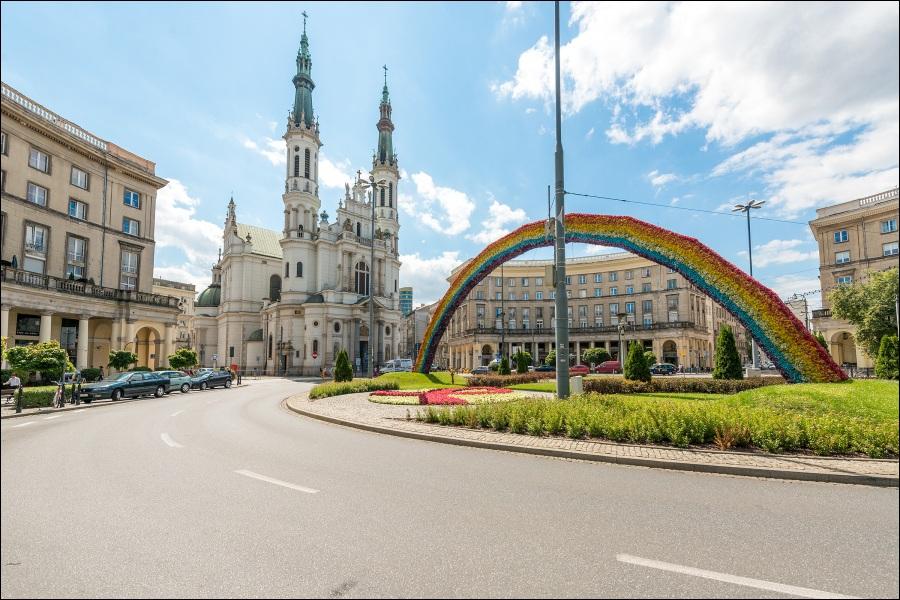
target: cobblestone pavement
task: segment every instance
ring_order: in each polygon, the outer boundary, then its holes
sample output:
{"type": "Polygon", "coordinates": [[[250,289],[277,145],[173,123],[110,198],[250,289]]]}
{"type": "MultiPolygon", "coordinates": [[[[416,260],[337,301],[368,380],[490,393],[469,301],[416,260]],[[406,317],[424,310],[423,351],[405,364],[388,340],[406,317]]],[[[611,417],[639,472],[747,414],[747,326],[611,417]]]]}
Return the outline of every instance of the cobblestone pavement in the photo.
{"type": "Polygon", "coordinates": [[[312,400],[305,393],[291,398],[285,403],[295,412],[370,429],[375,428],[411,437],[426,436],[434,441],[497,448],[507,446],[514,451],[556,455],[593,460],[688,470],[839,482],[871,483],[898,487],[898,461],[848,458],[830,458],[807,455],[777,455],[758,452],[738,452],[625,444],[586,440],[574,440],[563,437],[538,437],[486,430],[434,425],[415,421],[416,413],[423,408],[416,405],[391,405],[369,402],[367,392],[312,400]]]}

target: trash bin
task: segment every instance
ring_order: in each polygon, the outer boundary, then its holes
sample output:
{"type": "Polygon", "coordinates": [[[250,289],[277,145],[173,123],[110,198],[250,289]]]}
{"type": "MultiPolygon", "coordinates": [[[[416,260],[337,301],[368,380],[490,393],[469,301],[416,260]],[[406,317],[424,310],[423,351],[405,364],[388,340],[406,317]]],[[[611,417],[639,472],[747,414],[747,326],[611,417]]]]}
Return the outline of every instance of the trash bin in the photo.
{"type": "Polygon", "coordinates": [[[570,395],[579,395],[583,393],[583,376],[577,376],[570,379],[570,395]]]}

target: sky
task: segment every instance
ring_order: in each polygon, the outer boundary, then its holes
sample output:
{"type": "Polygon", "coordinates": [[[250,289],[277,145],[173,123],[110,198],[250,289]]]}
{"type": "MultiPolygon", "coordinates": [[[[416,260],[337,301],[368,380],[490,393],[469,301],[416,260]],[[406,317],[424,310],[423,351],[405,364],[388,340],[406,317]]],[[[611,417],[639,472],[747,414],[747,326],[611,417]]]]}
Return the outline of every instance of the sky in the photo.
{"type": "MultiPolygon", "coordinates": [[[[346,181],[371,166],[384,70],[387,64],[399,167],[401,285],[413,285],[416,305],[440,298],[451,269],[518,225],[547,217],[547,186],[554,182],[553,2],[380,3],[49,3],[1,2],[0,66],[3,81],[89,131],[157,163],[157,174],[170,181],[157,198],[155,276],[207,285],[220,245],[228,198],[234,196],[239,221],[280,231],[283,222],[284,130],[294,92],[292,80],[306,10],[314,83],[313,103],[321,126],[320,199],[332,217],[346,181]]],[[[566,211],[630,215],[698,239],[741,268],[748,268],[746,221],[730,213],[732,205],[752,199],[767,201],[752,224],[754,274],[782,297],[819,290],[817,248],[807,224],[816,208],[884,191],[898,185],[900,35],[897,3],[575,3],[561,3],[562,123],[566,191],[661,204],[657,207],[567,195],[566,211]]],[[[570,244],[568,257],[608,252],[615,249],[570,244]]],[[[550,258],[546,248],[524,256],[550,258]]]]}

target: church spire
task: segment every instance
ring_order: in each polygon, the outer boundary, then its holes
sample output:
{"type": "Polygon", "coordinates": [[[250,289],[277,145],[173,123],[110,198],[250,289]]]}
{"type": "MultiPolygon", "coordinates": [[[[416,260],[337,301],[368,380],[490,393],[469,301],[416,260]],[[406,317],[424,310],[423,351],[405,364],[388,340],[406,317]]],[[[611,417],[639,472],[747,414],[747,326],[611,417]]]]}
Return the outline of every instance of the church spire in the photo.
{"type": "Polygon", "coordinates": [[[387,83],[387,73],[388,69],[386,65],[383,66],[384,72],[384,85],[382,93],[382,98],[380,106],[380,118],[377,124],[377,128],[379,132],[378,148],[374,159],[374,163],[395,165],[396,160],[393,152],[392,137],[394,126],[391,120],[391,107],[387,83]]]}
{"type": "Polygon", "coordinates": [[[296,126],[304,125],[311,128],[314,124],[314,120],[312,100],[312,92],[315,86],[311,77],[311,56],[309,50],[309,43],[306,31],[306,21],[308,16],[305,11],[302,13],[304,21],[302,37],[296,60],[297,71],[292,81],[295,87],[295,97],[292,115],[292,123],[296,126]]]}

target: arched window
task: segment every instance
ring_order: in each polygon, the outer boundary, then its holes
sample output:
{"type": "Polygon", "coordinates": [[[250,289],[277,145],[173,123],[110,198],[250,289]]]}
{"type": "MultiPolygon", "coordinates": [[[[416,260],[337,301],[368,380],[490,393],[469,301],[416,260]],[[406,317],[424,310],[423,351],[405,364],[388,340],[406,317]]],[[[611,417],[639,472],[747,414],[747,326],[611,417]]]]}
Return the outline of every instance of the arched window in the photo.
{"type": "Polygon", "coordinates": [[[363,262],[361,261],[356,264],[355,273],[355,293],[362,295],[369,295],[369,267],[363,262]]]}
{"type": "Polygon", "coordinates": [[[299,261],[296,264],[296,277],[303,277],[303,263],[299,261]]]}
{"type": "Polygon", "coordinates": [[[384,188],[380,188],[380,206],[383,207],[385,206],[385,192],[384,188]]]}
{"type": "Polygon", "coordinates": [[[317,353],[318,353],[318,349],[319,343],[318,345],[318,340],[313,340],[312,348],[312,352],[317,353]]]}
{"type": "Polygon", "coordinates": [[[356,233],[357,237],[361,237],[361,225],[358,221],[356,224],[356,233]]]}
{"type": "Polygon", "coordinates": [[[285,272],[284,277],[287,278],[289,277],[290,267],[290,266],[288,262],[286,262],[285,265],[285,272]]]}
{"type": "Polygon", "coordinates": [[[388,205],[391,209],[393,206],[393,197],[394,189],[393,182],[389,182],[388,193],[388,205]]]}
{"type": "Polygon", "coordinates": [[[274,302],[280,300],[281,284],[281,278],[277,275],[273,275],[270,277],[269,294],[270,301],[274,302]]]}
{"type": "Polygon", "coordinates": [[[310,151],[307,147],[307,149],[305,149],[305,176],[308,180],[310,177],[310,151]]]}
{"type": "Polygon", "coordinates": [[[270,359],[272,358],[273,342],[273,338],[272,334],[269,334],[268,339],[268,358],[270,359]]]}
{"type": "Polygon", "coordinates": [[[295,177],[299,177],[300,173],[299,174],[300,165],[299,161],[300,159],[298,154],[294,154],[294,171],[293,176],[295,177]]]}

